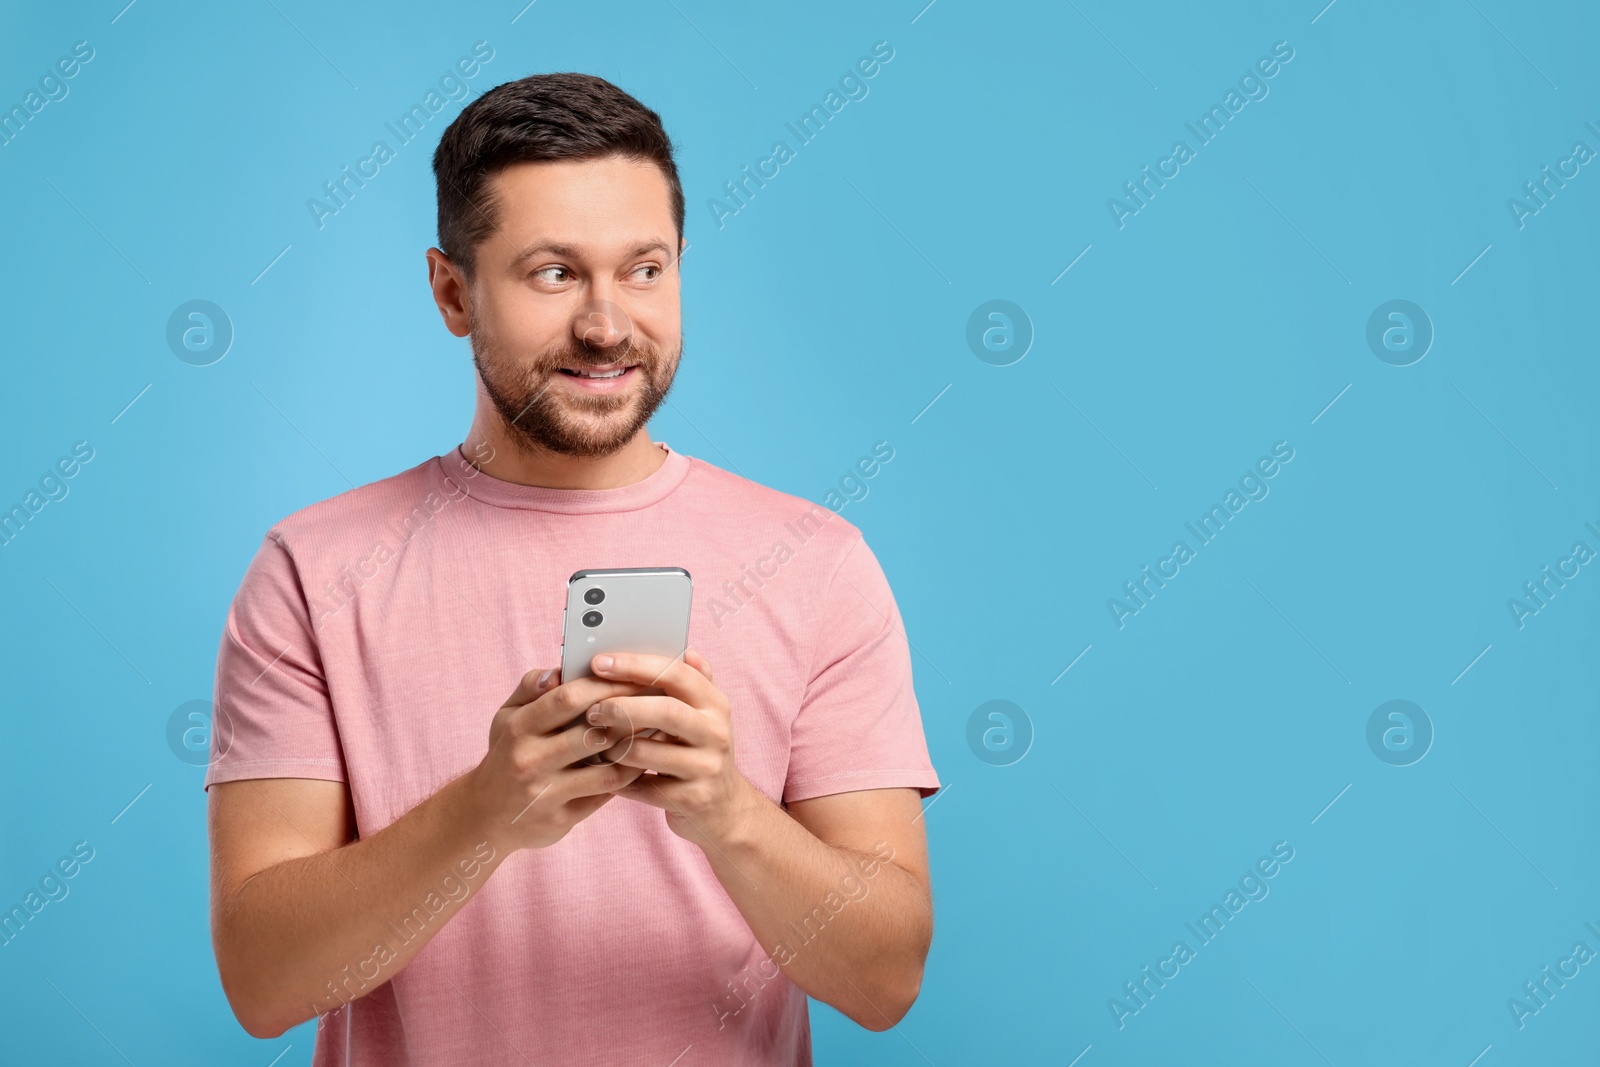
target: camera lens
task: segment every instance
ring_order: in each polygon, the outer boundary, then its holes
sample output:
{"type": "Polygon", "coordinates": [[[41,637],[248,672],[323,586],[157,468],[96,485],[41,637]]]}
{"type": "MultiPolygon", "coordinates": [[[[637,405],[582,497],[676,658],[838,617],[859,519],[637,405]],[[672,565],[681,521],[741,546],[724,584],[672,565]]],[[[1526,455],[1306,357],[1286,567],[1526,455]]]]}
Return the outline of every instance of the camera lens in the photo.
{"type": "Polygon", "coordinates": [[[584,594],[584,601],[588,604],[593,605],[597,605],[603,601],[605,597],[605,591],[597,587],[588,589],[584,594]]]}
{"type": "Polygon", "coordinates": [[[583,626],[591,628],[597,627],[601,624],[603,617],[601,613],[597,611],[588,611],[583,614],[582,619],[583,626]]]}

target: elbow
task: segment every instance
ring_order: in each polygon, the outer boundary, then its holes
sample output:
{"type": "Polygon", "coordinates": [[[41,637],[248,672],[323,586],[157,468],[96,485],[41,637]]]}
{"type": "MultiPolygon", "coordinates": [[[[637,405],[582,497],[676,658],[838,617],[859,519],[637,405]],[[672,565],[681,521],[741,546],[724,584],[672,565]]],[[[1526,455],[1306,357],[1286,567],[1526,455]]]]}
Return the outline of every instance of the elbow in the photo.
{"type": "Polygon", "coordinates": [[[908,1013],[919,995],[922,979],[922,968],[920,963],[908,980],[874,998],[862,1011],[851,1015],[853,1020],[869,1031],[884,1032],[899,1024],[908,1013]]]}
{"type": "Polygon", "coordinates": [[[224,995],[237,1021],[249,1036],[264,1040],[278,1037],[311,1016],[304,1012],[296,1013],[274,999],[261,985],[258,969],[250,967],[237,959],[237,953],[227,951],[224,944],[218,941],[215,945],[219,977],[224,995]]]}
{"type": "Polygon", "coordinates": [[[885,976],[877,992],[859,1013],[850,1013],[849,1017],[869,1031],[883,1032],[893,1028],[908,1014],[920,993],[926,960],[932,941],[933,927],[930,900],[930,905],[917,932],[915,945],[896,973],[885,976]]]}
{"type": "Polygon", "coordinates": [[[274,1039],[303,1022],[314,1017],[314,1013],[300,1012],[285,1009],[284,1005],[275,1005],[230,994],[225,988],[230,1006],[242,1028],[252,1037],[263,1040],[274,1039]]]}
{"type": "Polygon", "coordinates": [[[251,1037],[264,1040],[279,1037],[294,1024],[284,1021],[258,1000],[243,993],[225,979],[222,983],[224,994],[235,1017],[241,1026],[251,1037]]]}
{"type": "Polygon", "coordinates": [[[282,1025],[277,1025],[267,1021],[263,1018],[256,1018],[244,1015],[236,1012],[236,1016],[247,1033],[254,1038],[264,1040],[274,1039],[282,1035],[290,1027],[282,1025]]]}
{"type": "Polygon", "coordinates": [[[227,969],[219,966],[224,994],[235,1017],[246,1033],[255,1038],[263,1040],[277,1038],[301,1020],[289,1019],[251,992],[241,988],[236,980],[230,982],[227,969]]]}
{"type": "Polygon", "coordinates": [[[273,1039],[320,1013],[316,1003],[296,996],[291,976],[284,974],[283,952],[267,949],[242,904],[243,890],[257,876],[253,875],[229,894],[214,891],[211,912],[212,948],[223,993],[238,1023],[250,1036],[263,1040],[273,1039]]]}

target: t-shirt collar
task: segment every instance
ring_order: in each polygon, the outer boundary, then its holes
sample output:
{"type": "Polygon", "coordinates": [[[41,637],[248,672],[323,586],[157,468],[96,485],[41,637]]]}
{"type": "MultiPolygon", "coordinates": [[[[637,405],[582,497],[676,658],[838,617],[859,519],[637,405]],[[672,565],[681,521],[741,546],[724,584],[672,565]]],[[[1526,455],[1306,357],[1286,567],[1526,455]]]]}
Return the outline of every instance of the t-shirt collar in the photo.
{"type": "Polygon", "coordinates": [[[596,490],[566,489],[525,485],[496,478],[472,467],[460,445],[448,454],[434,459],[441,477],[450,479],[459,487],[451,490],[453,497],[463,493],[475,500],[492,506],[571,514],[588,514],[626,512],[646,507],[664,499],[686,478],[691,465],[689,457],[673,450],[662,440],[653,444],[667,454],[660,467],[641,481],[621,487],[596,490]]]}

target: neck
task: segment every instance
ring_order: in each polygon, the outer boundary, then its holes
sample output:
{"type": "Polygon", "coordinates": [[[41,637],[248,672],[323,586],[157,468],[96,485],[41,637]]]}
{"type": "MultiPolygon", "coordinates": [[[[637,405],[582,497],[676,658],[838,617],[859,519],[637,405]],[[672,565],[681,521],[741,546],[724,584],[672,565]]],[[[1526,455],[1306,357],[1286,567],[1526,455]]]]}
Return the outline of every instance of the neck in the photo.
{"type": "Polygon", "coordinates": [[[462,452],[477,469],[497,479],[524,485],[559,489],[592,490],[619,488],[641,481],[660,468],[666,457],[665,452],[651,441],[644,427],[620,449],[606,456],[594,457],[564,455],[531,445],[512,436],[498,412],[479,405],[462,452]]]}

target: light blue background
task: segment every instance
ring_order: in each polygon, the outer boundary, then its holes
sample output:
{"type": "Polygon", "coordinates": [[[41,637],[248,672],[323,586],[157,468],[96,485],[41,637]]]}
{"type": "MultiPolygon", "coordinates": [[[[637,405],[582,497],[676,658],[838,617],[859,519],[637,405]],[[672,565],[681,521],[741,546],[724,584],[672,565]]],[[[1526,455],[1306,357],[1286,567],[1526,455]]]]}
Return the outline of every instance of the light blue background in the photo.
{"type": "Polygon", "coordinates": [[[203,770],[175,759],[164,733],[174,707],[209,695],[223,613],[263,532],[286,513],[451,448],[466,432],[473,390],[467,344],[445,333],[426,291],[423,250],[436,241],[431,153],[455,102],[320,231],[304,205],[480,39],[496,50],[473,90],[542,70],[583,70],[610,78],[661,113],[678,146],[688,211],[683,372],[652,432],[678,449],[816,501],[879,439],[896,455],[843,511],[880,555],[906,619],[929,746],[946,788],[928,810],[938,924],[920,1001],[894,1033],[869,1034],[822,1005],[813,1010],[818,1063],[1031,1063],[1532,1064],[1592,1061],[1600,1025],[1600,965],[1589,965],[1519,1031],[1505,1003],[1600,923],[1595,643],[1600,574],[1588,566],[1520,630],[1505,603],[1580,538],[1597,550],[1595,309],[1600,167],[1590,164],[1519,230],[1505,202],[1600,123],[1596,10],[1578,3],[1263,4],[805,4],[764,11],[692,1],[575,5],[253,2],[233,5],[114,0],[7,12],[0,38],[0,102],[9,107],[78,39],[96,56],[0,155],[8,314],[0,503],[9,508],[78,439],[96,456],[0,555],[8,634],[0,901],[9,909],[76,840],[91,842],[94,858],[0,955],[8,1059],[102,1064],[309,1064],[313,1025],[258,1043],[240,1029],[221,994],[209,940],[203,770]],[[1279,840],[1296,850],[1269,887],[1120,1031],[1106,1004],[1279,840]],[[1122,630],[1105,605],[1279,440],[1295,459],[1122,630]],[[881,39],[896,51],[868,88],[720,230],[706,204],[881,39]],[[1280,40],[1294,60],[1122,230],[1105,205],[1280,40]],[[172,309],[196,297],[221,304],[238,331],[228,356],[208,368],[180,363],[163,340],[172,309]],[[1020,363],[991,367],[966,347],[967,316],[992,298],[1022,305],[1037,336],[1020,363]],[[1437,335],[1420,363],[1388,366],[1364,342],[1368,314],[1392,298],[1424,307],[1437,335]],[[1425,759],[1396,768],[1367,748],[1367,716],[1390,698],[1416,701],[1437,730],[1425,759]],[[984,764],[966,744],[967,717],[991,698],[1015,701],[1032,721],[1033,747],[1010,767],[984,764]]]}

